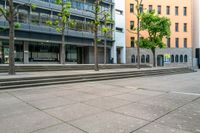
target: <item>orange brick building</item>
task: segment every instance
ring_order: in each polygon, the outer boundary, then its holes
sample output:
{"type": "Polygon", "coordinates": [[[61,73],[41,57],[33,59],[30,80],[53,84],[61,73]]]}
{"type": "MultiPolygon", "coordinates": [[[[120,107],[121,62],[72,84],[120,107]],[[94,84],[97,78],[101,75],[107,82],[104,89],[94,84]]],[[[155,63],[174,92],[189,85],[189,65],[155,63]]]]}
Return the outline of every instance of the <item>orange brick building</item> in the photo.
{"type": "MultiPolygon", "coordinates": [[[[142,8],[144,11],[153,10],[159,15],[168,17],[171,21],[171,34],[170,38],[163,39],[164,43],[165,43],[167,48],[165,49],[157,49],[157,65],[160,66],[165,66],[170,65],[170,66],[185,65],[191,65],[192,55],[192,1],[190,0],[167,0],[169,1],[163,0],[143,0],[142,3],[142,8]],[[168,61],[166,65],[165,64],[165,58],[164,58],[166,54],[167,54],[171,56],[170,61],[168,61]]],[[[133,29],[137,27],[137,19],[135,13],[137,13],[136,8],[136,0],[125,0],[126,14],[126,36],[127,58],[127,63],[136,63],[137,59],[135,58],[137,53],[135,49],[136,49],[136,45],[133,41],[137,39],[137,35],[132,32],[129,32],[133,29]]],[[[141,52],[141,62],[144,63],[152,63],[151,54],[152,53],[148,50],[142,49],[141,52]]],[[[147,36],[145,32],[141,32],[141,37],[145,37],[147,36]]]]}

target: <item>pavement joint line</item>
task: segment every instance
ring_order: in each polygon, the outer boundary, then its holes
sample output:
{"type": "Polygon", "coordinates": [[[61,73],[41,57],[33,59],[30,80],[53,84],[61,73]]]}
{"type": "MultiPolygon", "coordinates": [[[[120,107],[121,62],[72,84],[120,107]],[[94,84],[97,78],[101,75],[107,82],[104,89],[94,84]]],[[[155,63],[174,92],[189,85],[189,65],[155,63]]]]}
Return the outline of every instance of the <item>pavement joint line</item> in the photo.
{"type": "MultiPolygon", "coordinates": [[[[180,106],[179,106],[176,108],[163,115],[148,123],[143,125],[143,126],[140,127],[130,132],[130,133],[134,133],[134,132],[139,130],[149,125],[154,122],[155,122],[159,119],[177,110],[187,105],[188,104],[189,104],[199,99],[200,99],[200,97],[196,98],[180,106]]],[[[174,127],[173,126],[173,128],[174,128],[174,127]]]]}
{"type": "Polygon", "coordinates": [[[46,112],[45,111],[38,108],[29,103],[22,99],[18,97],[13,94],[7,93],[10,94],[12,96],[13,96],[26,104],[44,113],[49,116],[54,118],[64,123],[72,126],[86,133],[89,133],[80,128],[75,126],[70,123],[67,122],[52,115],[46,112]]]}
{"type": "Polygon", "coordinates": [[[175,91],[171,91],[171,93],[181,94],[186,95],[187,95],[200,96],[200,93],[193,93],[181,92],[175,91]]]}

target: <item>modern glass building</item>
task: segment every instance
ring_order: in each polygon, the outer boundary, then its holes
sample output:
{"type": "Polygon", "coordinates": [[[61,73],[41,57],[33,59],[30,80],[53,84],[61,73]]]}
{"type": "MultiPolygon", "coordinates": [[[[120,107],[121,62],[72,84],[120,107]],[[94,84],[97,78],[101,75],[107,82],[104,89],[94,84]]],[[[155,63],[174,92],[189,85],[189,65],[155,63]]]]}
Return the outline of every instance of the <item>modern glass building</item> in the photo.
{"type": "MultiPolygon", "coordinates": [[[[21,27],[15,30],[15,59],[16,63],[26,63],[24,64],[33,63],[59,63],[60,59],[61,34],[56,32],[55,28],[46,25],[46,21],[50,19],[53,20],[59,19],[57,15],[61,8],[60,6],[55,4],[55,0],[14,0],[14,5],[23,4],[35,4],[37,8],[33,10],[28,6],[23,6],[18,9],[18,13],[16,17],[15,16],[15,21],[21,23],[21,27]]],[[[88,64],[93,63],[93,40],[92,25],[91,23],[94,19],[94,15],[92,12],[94,9],[94,0],[69,0],[72,6],[71,11],[70,19],[76,21],[75,27],[71,28],[69,26],[65,32],[66,46],[66,63],[88,64]]],[[[0,35],[0,63],[4,64],[8,63],[9,50],[8,43],[8,24],[2,15],[0,18],[0,28],[1,26],[0,35]]],[[[109,11],[112,17],[114,17],[113,13],[114,9],[114,4],[113,0],[105,0],[101,2],[101,11],[109,11]]],[[[111,57],[111,50],[114,41],[113,37],[113,33],[110,33],[110,36],[107,42],[108,46],[107,50],[108,60],[109,61],[111,57]]],[[[103,41],[98,44],[99,50],[98,52],[99,56],[99,63],[103,63],[103,41]]],[[[0,0],[0,7],[7,8],[6,0],[0,0]]],[[[103,33],[99,32],[99,38],[103,40],[103,33]]],[[[108,25],[113,28],[113,24],[108,25]]],[[[103,13],[100,17],[103,17],[103,13]]]]}

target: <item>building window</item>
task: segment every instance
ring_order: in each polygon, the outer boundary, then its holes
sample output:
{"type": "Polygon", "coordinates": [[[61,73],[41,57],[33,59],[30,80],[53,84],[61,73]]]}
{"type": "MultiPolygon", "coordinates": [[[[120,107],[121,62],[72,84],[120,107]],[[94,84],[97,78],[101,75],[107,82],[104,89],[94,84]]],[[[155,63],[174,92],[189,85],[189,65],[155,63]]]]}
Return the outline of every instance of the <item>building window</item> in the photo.
{"type": "Polygon", "coordinates": [[[183,55],[180,55],[180,61],[182,64],[183,60],[183,55]]]}
{"type": "Polygon", "coordinates": [[[134,11],[134,4],[130,4],[130,12],[133,13],[134,11]]]}
{"type": "Polygon", "coordinates": [[[176,48],[179,48],[179,38],[176,38],[175,40],[176,48]]]}
{"type": "Polygon", "coordinates": [[[179,30],[179,23],[175,23],[175,31],[178,32],[179,30]]]}
{"type": "Polygon", "coordinates": [[[184,32],[187,32],[187,23],[184,23],[184,32]]]}
{"type": "Polygon", "coordinates": [[[166,9],[166,14],[169,15],[170,15],[170,6],[167,6],[166,9]]]}
{"type": "Polygon", "coordinates": [[[123,11],[121,10],[116,9],[115,12],[116,10],[116,14],[123,15],[123,11]]]}
{"type": "Polygon", "coordinates": [[[167,47],[170,48],[171,46],[171,38],[167,38],[167,47]]]}
{"type": "Polygon", "coordinates": [[[188,58],[187,55],[184,55],[184,62],[188,62],[188,58]]]}
{"type": "Polygon", "coordinates": [[[132,55],[131,58],[131,63],[135,63],[135,55],[132,55]]]}
{"type": "Polygon", "coordinates": [[[177,54],[175,57],[175,62],[178,63],[179,61],[179,56],[177,54]]]}
{"type": "Polygon", "coordinates": [[[135,37],[131,37],[131,47],[135,47],[135,37]]]}
{"type": "Polygon", "coordinates": [[[174,63],[174,55],[171,55],[171,63],[174,63]]]}
{"type": "Polygon", "coordinates": [[[187,38],[184,38],[184,48],[187,48],[187,38]]]}
{"type": "Polygon", "coordinates": [[[183,15],[186,16],[187,16],[187,7],[184,7],[184,10],[183,15]]]}
{"type": "Polygon", "coordinates": [[[150,13],[153,9],[153,6],[151,5],[149,5],[149,11],[150,13]]]}
{"type": "Polygon", "coordinates": [[[141,63],[145,63],[145,55],[142,55],[141,58],[141,63]]]}
{"type": "Polygon", "coordinates": [[[150,55],[146,55],[146,63],[150,63],[150,55]]]}
{"type": "Polygon", "coordinates": [[[130,29],[133,30],[134,28],[134,21],[130,21],[130,29]]]}
{"type": "Polygon", "coordinates": [[[179,7],[177,5],[175,8],[175,15],[178,16],[179,12],[179,7]]]}
{"type": "Polygon", "coordinates": [[[123,32],[123,28],[116,27],[116,32],[121,32],[122,33],[123,32]]]}
{"type": "Polygon", "coordinates": [[[159,14],[161,14],[161,6],[159,4],[157,12],[159,14]]]}

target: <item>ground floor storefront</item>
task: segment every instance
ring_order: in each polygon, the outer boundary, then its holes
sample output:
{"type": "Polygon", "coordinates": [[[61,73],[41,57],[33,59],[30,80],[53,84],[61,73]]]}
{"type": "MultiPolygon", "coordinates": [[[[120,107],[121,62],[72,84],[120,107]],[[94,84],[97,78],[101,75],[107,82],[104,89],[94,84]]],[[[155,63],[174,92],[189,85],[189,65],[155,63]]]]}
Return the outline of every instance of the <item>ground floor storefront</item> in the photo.
{"type": "MultiPolygon", "coordinates": [[[[182,67],[182,66],[185,67],[192,66],[192,49],[190,48],[168,48],[164,49],[156,49],[156,65],[160,67],[175,67],[173,66],[182,67]]],[[[140,59],[141,64],[146,64],[152,66],[153,62],[153,55],[151,51],[152,50],[144,49],[140,49],[140,59]]],[[[138,62],[137,55],[137,49],[135,48],[127,48],[126,51],[126,60],[128,64],[135,64],[138,62]]]]}
{"type": "MultiPolygon", "coordinates": [[[[18,40],[16,41],[15,42],[15,62],[21,64],[43,64],[41,63],[50,64],[59,64],[60,60],[60,57],[61,45],[57,43],[43,42],[33,42],[18,40]]],[[[94,62],[94,53],[93,46],[85,46],[70,44],[66,44],[65,50],[66,58],[66,63],[73,64],[90,64],[94,62]]],[[[9,59],[9,48],[8,41],[6,40],[0,40],[0,64],[8,64],[9,62],[8,57],[9,59]]],[[[98,51],[99,63],[103,63],[104,59],[104,49],[102,46],[98,48],[98,51]]],[[[110,63],[111,55],[111,48],[107,47],[107,62],[110,63]]]]}

